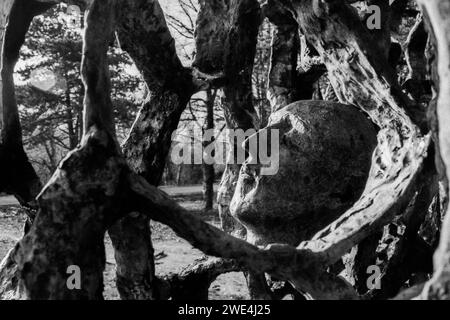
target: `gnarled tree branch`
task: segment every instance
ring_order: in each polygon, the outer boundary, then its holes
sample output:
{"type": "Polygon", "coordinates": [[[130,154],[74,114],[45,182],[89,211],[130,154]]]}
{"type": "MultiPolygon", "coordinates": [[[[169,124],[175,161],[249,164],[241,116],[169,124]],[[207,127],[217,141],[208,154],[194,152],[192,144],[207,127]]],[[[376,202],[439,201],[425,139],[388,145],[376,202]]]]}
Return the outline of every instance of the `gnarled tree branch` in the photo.
{"type": "Polygon", "coordinates": [[[339,219],[317,235],[312,241],[304,243],[300,247],[325,255],[330,264],[334,262],[372,232],[391,221],[395,215],[402,213],[415,191],[415,180],[421,169],[429,144],[429,137],[423,137],[419,125],[424,127],[423,112],[409,103],[402,93],[385,58],[371,42],[368,32],[351,9],[341,2],[329,0],[324,2],[314,1],[293,1],[295,12],[300,28],[321,56],[328,70],[331,82],[341,102],[357,105],[368,114],[379,127],[378,146],[375,151],[370,174],[366,189],[358,202],[339,219]]]}

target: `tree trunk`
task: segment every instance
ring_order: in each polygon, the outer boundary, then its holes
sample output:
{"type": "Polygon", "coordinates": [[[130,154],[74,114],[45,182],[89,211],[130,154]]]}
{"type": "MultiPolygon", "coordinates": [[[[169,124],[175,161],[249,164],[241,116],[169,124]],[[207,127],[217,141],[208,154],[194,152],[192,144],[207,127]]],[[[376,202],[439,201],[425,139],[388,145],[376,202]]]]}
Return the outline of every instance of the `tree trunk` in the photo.
{"type": "Polygon", "coordinates": [[[62,162],[52,178],[38,198],[40,210],[29,233],[18,243],[16,259],[21,277],[21,284],[25,286],[27,298],[34,299],[102,299],[103,285],[103,272],[105,263],[104,240],[105,231],[125,209],[128,196],[124,186],[123,176],[126,165],[124,159],[119,156],[120,152],[115,134],[110,93],[110,84],[107,57],[108,45],[115,29],[115,1],[100,1],[96,0],[90,3],[84,36],[82,68],[82,77],[85,88],[84,111],[84,133],[80,146],[76,149],[62,162]],[[80,280],[80,285],[71,286],[70,280],[71,275],[80,280]]]}
{"type": "Polygon", "coordinates": [[[278,3],[270,2],[263,8],[266,16],[275,27],[272,38],[271,51],[271,62],[270,67],[267,93],[267,97],[270,102],[272,113],[277,111],[295,101],[299,100],[299,94],[296,90],[304,88],[298,88],[297,65],[298,57],[300,49],[300,40],[298,30],[298,24],[289,12],[278,3]]]}
{"type": "MultiPolygon", "coordinates": [[[[201,0],[200,5],[200,10],[197,21],[196,43],[197,53],[193,65],[202,72],[213,74],[220,73],[224,75],[226,82],[224,89],[225,100],[223,106],[228,130],[241,129],[246,130],[254,128],[257,115],[252,102],[252,72],[256,49],[258,30],[261,18],[260,7],[256,0],[241,0],[211,1],[201,0]]],[[[217,201],[223,230],[230,232],[236,231],[241,234],[243,227],[231,216],[229,207],[241,165],[236,163],[236,159],[229,159],[219,187],[217,201]]],[[[234,142],[230,141],[230,148],[235,148],[234,142]]]]}
{"type": "MultiPolygon", "coordinates": [[[[223,107],[228,131],[240,129],[245,131],[255,128],[257,115],[253,105],[252,82],[252,74],[256,50],[258,31],[261,20],[261,10],[258,2],[254,0],[208,1],[204,0],[200,2],[201,9],[197,22],[196,45],[198,50],[194,65],[204,72],[222,72],[225,76],[227,82],[223,90],[225,97],[223,107]],[[212,20],[211,17],[216,17],[221,23],[212,20]]],[[[245,228],[230,214],[230,204],[232,199],[242,163],[238,163],[236,142],[232,139],[229,143],[230,150],[234,153],[234,158],[228,156],[226,167],[218,191],[217,200],[222,229],[228,233],[232,233],[240,237],[245,237],[245,228]]],[[[256,275],[251,272],[246,274],[252,298],[259,298],[268,297],[267,292],[258,290],[264,285],[259,281],[261,274],[256,275]],[[255,282],[261,285],[254,285],[255,282]]]]}
{"type": "MultiPolygon", "coordinates": [[[[215,176],[214,165],[203,162],[202,166],[203,176],[203,197],[205,204],[205,210],[210,210],[213,208],[214,192],[214,184],[215,176]]],[[[207,90],[206,105],[206,117],[203,131],[210,130],[214,130],[214,108],[216,95],[217,91],[207,90]]],[[[211,143],[216,143],[212,140],[210,141],[203,141],[203,146],[204,148],[211,143]]]]}
{"type": "MultiPolygon", "coordinates": [[[[24,233],[28,233],[35,215],[36,203],[35,198],[41,188],[41,184],[23,149],[22,136],[18,111],[16,100],[13,74],[15,65],[19,57],[19,52],[33,17],[47,10],[51,5],[22,0],[2,1],[0,8],[0,49],[1,70],[0,83],[0,129],[1,133],[0,142],[0,192],[5,191],[14,195],[22,205],[32,210],[27,211],[28,216],[24,226],[24,233]]],[[[0,296],[7,298],[20,298],[25,295],[23,286],[17,285],[19,278],[17,264],[14,258],[17,247],[7,253],[0,265],[0,296]]]]}
{"type": "Polygon", "coordinates": [[[374,39],[379,51],[382,52],[385,58],[388,59],[391,46],[391,23],[392,19],[391,15],[390,0],[368,0],[367,3],[370,6],[374,5],[380,8],[380,19],[381,27],[380,29],[376,28],[370,31],[371,34],[374,39]]]}
{"type": "Polygon", "coordinates": [[[25,35],[34,16],[46,10],[50,6],[47,4],[41,4],[32,2],[28,4],[26,0],[2,1],[1,7],[0,20],[1,59],[0,108],[0,128],[1,132],[0,141],[0,192],[6,192],[14,195],[22,205],[29,207],[35,207],[34,199],[41,187],[41,184],[23,149],[22,135],[17,104],[15,96],[14,79],[13,77],[14,69],[19,57],[19,51],[25,39],[25,35]]]}
{"type": "MultiPolygon", "coordinates": [[[[180,117],[192,95],[196,91],[190,70],[183,67],[176,54],[174,41],[167,27],[164,16],[158,1],[153,0],[136,2],[131,0],[120,2],[120,19],[118,27],[118,35],[121,47],[129,54],[142,74],[150,92],[122,148],[128,163],[132,170],[141,175],[150,183],[156,186],[160,183],[164,170],[165,163],[171,146],[173,132],[177,129],[180,117]]],[[[125,217],[108,231],[115,249],[117,286],[122,299],[134,299],[143,300],[156,298],[154,290],[155,276],[154,272],[153,249],[151,241],[150,221],[147,217],[133,212],[125,217]]]]}
{"type": "Polygon", "coordinates": [[[407,40],[405,56],[409,72],[405,81],[403,84],[403,88],[409,93],[416,102],[423,103],[428,105],[431,94],[431,90],[430,81],[427,80],[427,61],[424,54],[426,49],[429,36],[425,29],[425,24],[421,15],[416,18],[416,23],[410,33],[407,40]]]}
{"type": "Polygon", "coordinates": [[[66,119],[67,127],[69,138],[69,146],[72,151],[77,145],[78,143],[78,136],[76,128],[74,128],[73,121],[73,116],[70,92],[69,82],[67,77],[66,75],[66,80],[67,86],[65,92],[65,99],[66,115],[66,119]]]}

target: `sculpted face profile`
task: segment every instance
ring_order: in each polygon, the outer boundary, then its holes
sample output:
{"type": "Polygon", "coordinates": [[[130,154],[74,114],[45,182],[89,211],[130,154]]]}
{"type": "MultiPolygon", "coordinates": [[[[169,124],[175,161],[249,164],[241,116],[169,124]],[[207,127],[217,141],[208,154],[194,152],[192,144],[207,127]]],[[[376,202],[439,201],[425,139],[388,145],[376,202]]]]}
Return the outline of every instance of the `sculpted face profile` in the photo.
{"type": "Polygon", "coordinates": [[[302,241],[309,239],[351,207],[363,191],[370,169],[372,154],[376,144],[376,128],[363,112],[354,107],[333,102],[321,101],[298,101],[272,114],[268,126],[256,134],[275,129],[279,130],[279,169],[275,175],[261,175],[261,165],[250,164],[252,159],[248,159],[242,167],[231,205],[231,213],[247,230],[247,241],[259,245],[266,245],[272,243],[282,243],[297,245],[302,241]]]}

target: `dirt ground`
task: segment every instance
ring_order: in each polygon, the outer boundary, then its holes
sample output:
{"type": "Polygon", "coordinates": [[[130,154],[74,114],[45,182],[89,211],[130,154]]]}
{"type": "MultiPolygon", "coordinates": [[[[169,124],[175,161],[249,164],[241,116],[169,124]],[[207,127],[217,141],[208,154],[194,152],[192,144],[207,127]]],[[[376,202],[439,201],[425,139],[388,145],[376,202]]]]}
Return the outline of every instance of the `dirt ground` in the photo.
{"type": "MultiPolygon", "coordinates": [[[[153,243],[155,248],[155,255],[157,256],[156,267],[157,275],[166,274],[171,272],[175,273],[202,256],[201,252],[195,249],[188,243],[182,239],[176,236],[172,230],[166,226],[158,223],[152,222],[151,226],[153,243]]],[[[14,206],[0,206],[0,261],[6,254],[21,237],[24,218],[23,214],[18,207],[14,206]]],[[[248,299],[248,293],[242,273],[231,273],[219,277],[212,285],[210,289],[210,299],[237,300],[244,299],[248,299]]],[[[105,242],[107,262],[104,274],[105,289],[104,294],[105,299],[110,300],[120,299],[115,284],[115,263],[114,254],[110,239],[106,235],[105,242]]],[[[193,213],[200,216],[206,221],[215,225],[219,224],[218,223],[217,209],[206,213],[201,210],[202,205],[202,201],[194,199],[191,195],[190,198],[182,197],[177,199],[182,206],[193,213]]]]}

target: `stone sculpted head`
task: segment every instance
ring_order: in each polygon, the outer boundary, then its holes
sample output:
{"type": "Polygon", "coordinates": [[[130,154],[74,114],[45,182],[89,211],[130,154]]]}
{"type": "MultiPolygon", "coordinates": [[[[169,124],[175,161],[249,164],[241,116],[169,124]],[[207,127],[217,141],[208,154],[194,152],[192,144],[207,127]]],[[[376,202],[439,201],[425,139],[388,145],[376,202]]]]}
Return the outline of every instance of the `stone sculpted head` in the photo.
{"type": "Polygon", "coordinates": [[[250,158],[242,167],[231,206],[231,214],[247,228],[247,240],[258,245],[266,245],[270,243],[284,243],[295,245],[310,238],[346,211],[360,196],[364,188],[370,169],[372,154],[376,144],[376,128],[364,113],[354,107],[333,102],[321,101],[298,101],[272,114],[268,127],[257,133],[258,136],[265,130],[279,129],[279,171],[274,175],[261,175],[261,165],[250,164],[250,158]]]}

